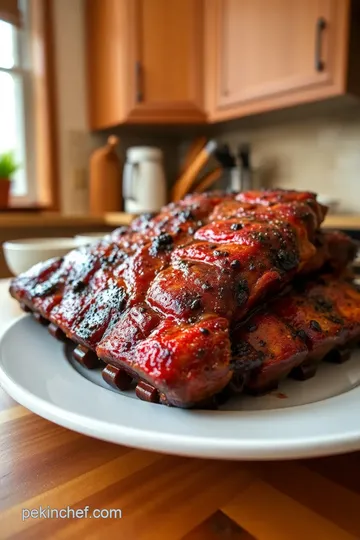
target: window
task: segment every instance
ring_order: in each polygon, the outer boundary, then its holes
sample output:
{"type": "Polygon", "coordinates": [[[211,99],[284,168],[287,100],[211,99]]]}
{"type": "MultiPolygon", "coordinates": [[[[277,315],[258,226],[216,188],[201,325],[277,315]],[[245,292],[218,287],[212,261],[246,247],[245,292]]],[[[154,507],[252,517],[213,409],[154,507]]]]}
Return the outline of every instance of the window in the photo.
{"type": "Polygon", "coordinates": [[[25,10],[26,0],[19,5],[22,9],[23,25],[21,29],[4,21],[0,21],[0,153],[7,151],[14,151],[17,160],[22,166],[14,176],[11,188],[13,201],[25,203],[33,202],[34,196],[32,188],[33,172],[35,165],[30,158],[36,154],[31,147],[33,138],[31,132],[31,84],[28,35],[29,22],[28,15],[25,10]]]}

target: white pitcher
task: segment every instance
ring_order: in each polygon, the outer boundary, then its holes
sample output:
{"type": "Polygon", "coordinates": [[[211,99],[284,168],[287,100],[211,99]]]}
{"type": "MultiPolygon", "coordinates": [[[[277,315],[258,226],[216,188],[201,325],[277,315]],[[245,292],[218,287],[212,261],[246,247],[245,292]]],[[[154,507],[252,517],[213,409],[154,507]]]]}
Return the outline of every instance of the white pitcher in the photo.
{"type": "Polygon", "coordinates": [[[162,206],[166,204],[166,183],[162,160],[163,156],[161,149],[150,147],[132,147],[127,150],[127,159],[124,166],[123,179],[123,186],[124,208],[126,212],[137,214],[148,212],[158,212],[162,206]]]}

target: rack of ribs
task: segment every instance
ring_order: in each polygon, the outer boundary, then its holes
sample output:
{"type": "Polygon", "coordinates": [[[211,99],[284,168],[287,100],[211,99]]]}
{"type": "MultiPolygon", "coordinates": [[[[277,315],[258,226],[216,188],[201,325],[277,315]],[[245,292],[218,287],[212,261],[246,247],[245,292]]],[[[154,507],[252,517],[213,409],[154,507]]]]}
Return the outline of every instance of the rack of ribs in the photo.
{"type": "MultiPolygon", "coordinates": [[[[212,193],[188,196],[182,201],[168,205],[156,216],[145,215],[134,220],[130,227],[118,229],[96,245],[72,251],[62,259],[54,259],[36,266],[12,281],[10,292],[26,309],[32,311],[41,323],[49,323],[49,332],[61,339],[69,338],[78,345],[74,353],[75,357],[89,367],[97,365],[99,359],[106,364],[103,374],[105,381],[124,389],[134,380],[138,382],[136,392],[139,397],[181,407],[196,406],[222,391],[236,380],[243,380],[246,388],[260,389],[275,382],[276,370],[267,367],[273,357],[256,353],[253,341],[258,333],[246,334],[244,323],[259,306],[284,293],[296,278],[313,275],[321,270],[331,271],[333,276],[340,274],[355,255],[356,248],[351,240],[341,233],[324,233],[319,229],[327,211],[312,193],[276,190],[235,194],[212,193]],[[243,342],[252,347],[248,361],[238,353],[243,342]],[[260,357],[263,370],[259,369],[260,357]]],[[[296,361],[288,359],[287,368],[279,370],[279,377],[306,362],[311,350],[311,336],[304,341],[297,335],[291,339],[303,350],[297,352],[296,361]]],[[[291,328],[284,310],[274,326],[274,339],[281,325],[291,328]]],[[[358,301],[356,290],[352,288],[354,302],[358,301]]],[[[342,341],[334,341],[334,346],[346,344],[342,341]]]]}
{"type": "Polygon", "coordinates": [[[314,375],[318,363],[323,360],[341,362],[349,357],[349,348],[360,342],[360,291],[351,283],[344,279],[338,279],[330,275],[321,275],[310,281],[298,281],[290,292],[273,300],[253,314],[244,322],[234,327],[232,331],[232,359],[234,374],[232,385],[236,391],[246,390],[252,393],[261,393],[277,387],[279,381],[290,374],[297,379],[304,380],[314,375]]]}

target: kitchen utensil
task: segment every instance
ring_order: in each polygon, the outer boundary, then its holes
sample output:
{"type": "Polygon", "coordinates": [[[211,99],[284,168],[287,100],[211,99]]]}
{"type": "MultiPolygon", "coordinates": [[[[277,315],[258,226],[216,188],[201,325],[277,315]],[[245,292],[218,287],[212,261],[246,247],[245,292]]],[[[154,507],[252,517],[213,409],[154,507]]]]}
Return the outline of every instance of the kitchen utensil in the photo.
{"type": "Polygon", "coordinates": [[[125,211],[130,213],[137,214],[147,212],[157,212],[166,202],[166,183],[162,160],[163,158],[161,149],[150,147],[132,147],[127,150],[127,160],[125,164],[123,178],[123,188],[125,204],[125,211]]]}
{"type": "Polygon", "coordinates": [[[201,193],[209,189],[221,176],[223,172],[223,170],[219,167],[216,168],[209,173],[204,176],[196,186],[194,190],[196,192],[201,193]]]}
{"type": "Polygon", "coordinates": [[[204,147],[206,143],[207,139],[206,137],[199,137],[192,142],[186,154],[181,167],[180,170],[180,177],[191,164],[199,153],[204,147]]]}
{"type": "Polygon", "coordinates": [[[250,144],[245,143],[240,145],[238,150],[239,168],[239,175],[240,179],[241,191],[248,191],[253,189],[253,179],[251,163],[250,144]]]}
{"type": "Polygon", "coordinates": [[[242,187],[239,172],[234,155],[230,151],[228,144],[224,144],[215,151],[215,156],[217,160],[223,167],[223,171],[220,182],[217,184],[218,189],[233,191],[241,191],[242,187]]]}
{"type": "Polygon", "coordinates": [[[121,182],[122,164],[116,152],[116,148],[119,142],[118,136],[110,136],[107,141],[106,145],[94,151],[90,159],[90,176],[89,191],[90,213],[93,215],[101,215],[106,212],[118,211],[122,209],[122,189],[121,182]]]}
{"type": "Polygon", "coordinates": [[[214,152],[214,156],[224,169],[230,169],[235,167],[236,165],[236,161],[234,156],[231,152],[228,144],[221,144],[214,152]]]}
{"type": "Polygon", "coordinates": [[[197,155],[196,157],[190,165],[179,178],[173,188],[172,193],[172,200],[175,201],[182,199],[186,194],[186,193],[190,192],[198,174],[210,157],[217,147],[217,142],[211,139],[205,146],[197,155]]]}

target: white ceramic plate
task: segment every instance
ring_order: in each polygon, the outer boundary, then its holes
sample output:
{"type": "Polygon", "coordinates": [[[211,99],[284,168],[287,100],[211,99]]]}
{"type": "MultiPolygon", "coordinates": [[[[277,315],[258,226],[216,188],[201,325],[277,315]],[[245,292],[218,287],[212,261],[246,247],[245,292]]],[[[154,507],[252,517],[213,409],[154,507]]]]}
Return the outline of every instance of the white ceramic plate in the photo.
{"type": "Polygon", "coordinates": [[[327,455],[360,449],[360,352],[356,351],[348,362],[342,365],[323,364],[314,378],[304,382],[285,380],[278,391],[264,397],[239,397],[218,411],[184,410],[143,402],[135,398],[133,391],[119,392],[111,390],[103,382],[99,371],[89,371],[67,360],[63,344],[57,342],[29,316],[16,320],[4,334],[0,344],[0,382],[5,391],[21,404],[43,417],[81,433],[116,443],[167,453],[200,457],[228,459],[284,459],[327,455]]]}

